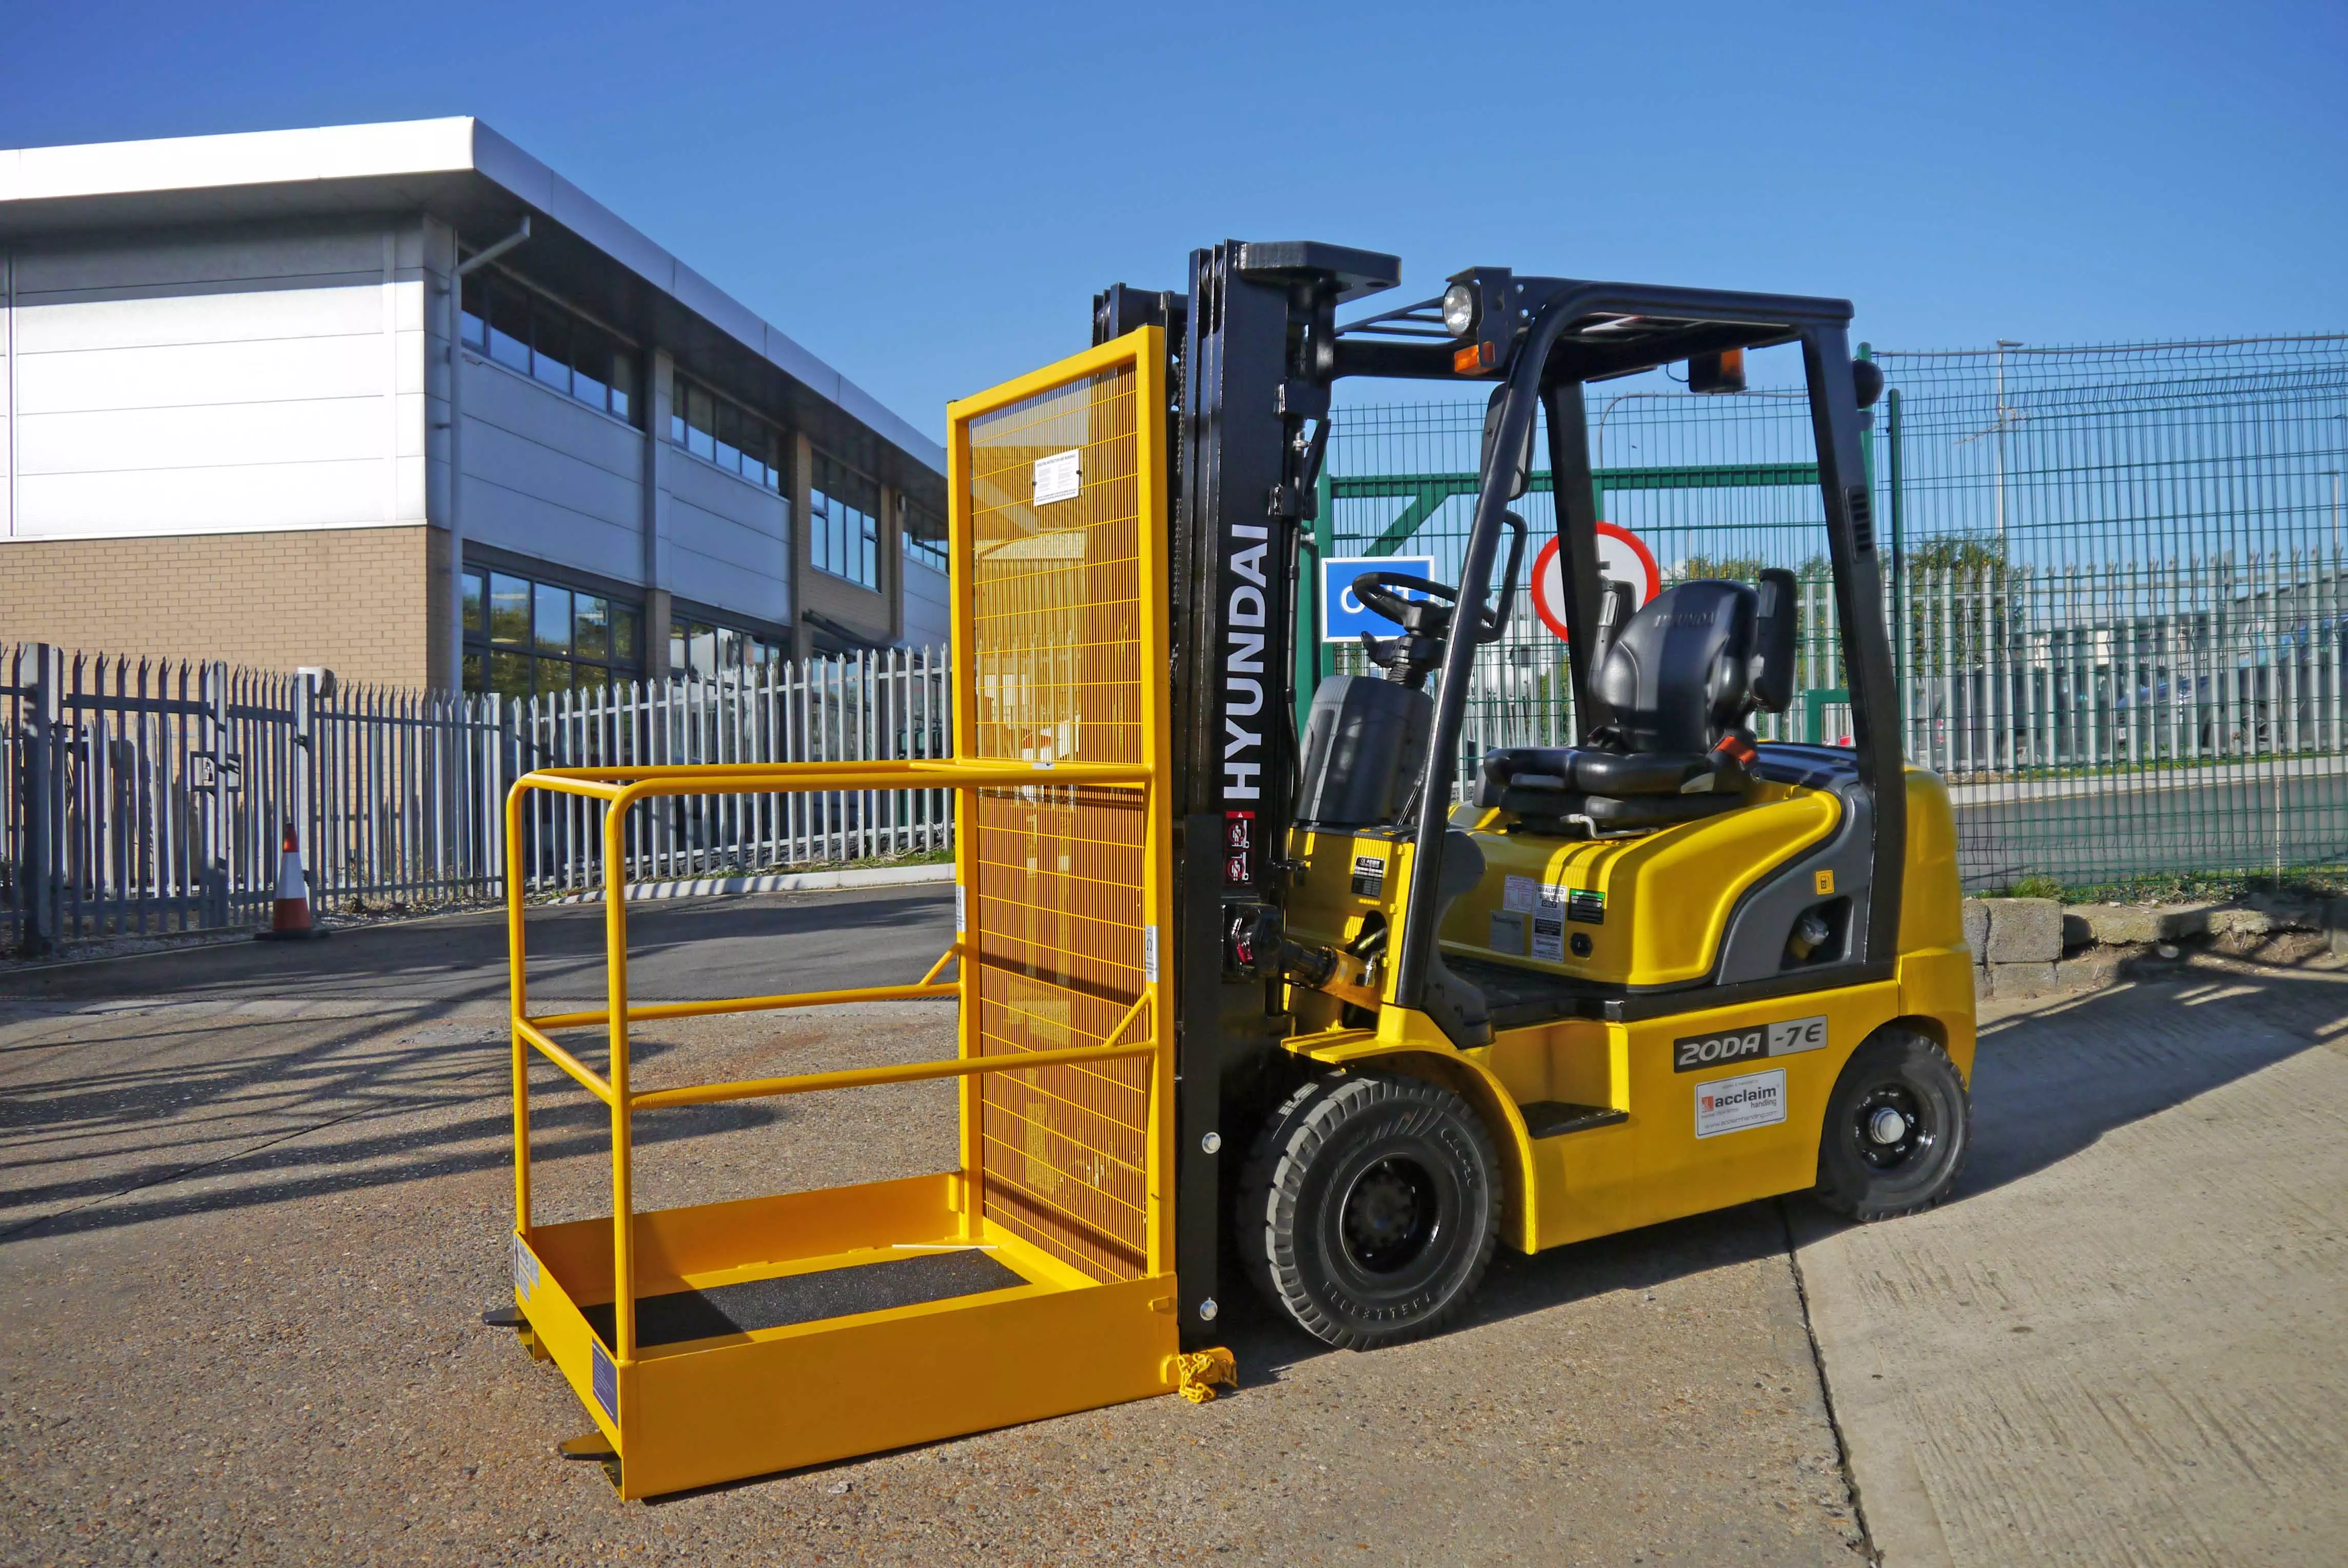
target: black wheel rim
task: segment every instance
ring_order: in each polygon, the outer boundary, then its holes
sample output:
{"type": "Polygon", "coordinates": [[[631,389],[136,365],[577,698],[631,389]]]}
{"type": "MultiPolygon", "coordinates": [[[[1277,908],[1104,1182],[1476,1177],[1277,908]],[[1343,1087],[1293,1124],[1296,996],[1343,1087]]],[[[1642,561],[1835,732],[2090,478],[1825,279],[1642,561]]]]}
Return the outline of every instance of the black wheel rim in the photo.
{"type": "Polygon", "coordinates": [[[1339,1232],[1348,1262],[1367,1274],[1390,1275],[1406,1269],[1427,1251],[1438,1230],[1439,1202],[1435,1178],[1415,1160],[1389,1155],[1365,1167],[1349,1186],[1340,1209],[1339,1232]]]}
{"type": "Polygon", "coordinates": [[[1899,1171],[1928,1160],[1938,1140],[1937,1130],[1926,1113],[1924,1101],[1909,1085],[1887,1082],[1869,1090],[1856,1104],[1849,1130],[1859,1160],[1879,1172],[1899,1171]]]}

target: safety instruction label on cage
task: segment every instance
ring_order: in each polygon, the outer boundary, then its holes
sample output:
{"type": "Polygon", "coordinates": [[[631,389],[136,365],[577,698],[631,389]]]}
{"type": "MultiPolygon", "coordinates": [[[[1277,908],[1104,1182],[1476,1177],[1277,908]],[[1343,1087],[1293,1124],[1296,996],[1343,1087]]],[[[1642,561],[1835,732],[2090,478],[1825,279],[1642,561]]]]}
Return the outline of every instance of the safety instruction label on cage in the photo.
{"type": "Polygon", "coordinates": [[[534,1294],[540,1281],[540,1265],[535,1256],[518,1234],[510,1237],[510,1266],[513,1284],[518,1293],[526,1299],[534,1294]]]}
{"type": "Polygon", "coordinates": [[[1035,461],[1033,476],[1033,501],[1037,506],[1077,498],[1081,491],[1081,448],[1043,457],[1035,461]]]}
{"type": "Polygon", "coordinates": [[[1159,927],[1154,923],[1145,925],[1143,933],[1143,962],[1145,983],[1154,985],[1159,982],[1159,927]]]}
{"type": "Polygon", "coordinates": [[[1785,1070],[1772,1069],[1765,1072],[1699,1082],[1694,1085],[1694,1133],[1701,1139],[1787,1121],[1785,1070]]]}

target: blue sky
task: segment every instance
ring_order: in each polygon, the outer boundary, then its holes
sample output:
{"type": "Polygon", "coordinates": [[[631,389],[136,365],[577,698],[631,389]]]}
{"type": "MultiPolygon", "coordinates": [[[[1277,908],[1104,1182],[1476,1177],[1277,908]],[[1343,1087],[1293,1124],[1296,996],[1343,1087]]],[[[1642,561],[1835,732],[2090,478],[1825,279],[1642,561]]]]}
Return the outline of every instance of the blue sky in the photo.
{"type": "Polygon", "coordinates": [[[488,120],[934,435],[946,401],[1084,344],[1091,292],[1112,280],[1179,288],[1189,248],[1220,238],[1320,238],[1398,253],[1420,293],[1460,265],[1849,295],[1877,346],[1912,348],[2341,328],[2348,224],[2348,117],[2337,75],[2348,54],[2348,8],[2334,5],[1621,5],[1073,7],[603,4],[438,7],[7,3],[0,33],[0,146],[38,145],[469,113],[488,120]]]}

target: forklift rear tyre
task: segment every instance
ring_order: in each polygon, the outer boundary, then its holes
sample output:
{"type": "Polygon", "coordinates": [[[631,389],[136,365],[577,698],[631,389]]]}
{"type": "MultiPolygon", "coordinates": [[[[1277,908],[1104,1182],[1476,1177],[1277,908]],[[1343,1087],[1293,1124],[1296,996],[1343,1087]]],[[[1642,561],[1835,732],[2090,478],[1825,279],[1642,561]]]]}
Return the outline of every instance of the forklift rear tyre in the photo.
{"type": "Polygon", "coordinates": [[[1269,1119],[1243,1171],[1237,1234],[1243,1259],[1258,1289],[1309,1334],[1338,1348],[1370,1349],[1430,1334],[1456,1314],[1471,1295],[1494,1254],[1499,1216],[1494,1148],[1478,1117],[1460,1097],[1424,1080],[1383,1074],[1347,1073],[1319,1078],[1297,1090],[1269,1119]]]}
{"type": "Polygon", "coordinates": [[[1938,1043],[1909,1030],[1885,1027],[1859,1045],[1840,1074],[1829,1100],[1821,1140],[1817,1195],[1825,1207],[1864,1222],[1932,1208],[1953,1190],[1970,1140],[1970,1099],[1964,1081],[1938,1043]]]}

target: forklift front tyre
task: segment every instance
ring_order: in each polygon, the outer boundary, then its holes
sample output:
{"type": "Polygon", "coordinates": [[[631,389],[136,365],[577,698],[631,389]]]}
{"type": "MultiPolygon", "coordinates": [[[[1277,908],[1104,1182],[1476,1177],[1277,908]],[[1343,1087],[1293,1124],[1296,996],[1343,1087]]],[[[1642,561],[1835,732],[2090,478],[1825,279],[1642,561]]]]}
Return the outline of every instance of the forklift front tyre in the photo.
{"type": "Polygon", "coordinates": [[[1860,1044],[1841,1072],[1829,1099],[1821,1138],[1817,1197],[1829,1210],[1864,1222],[1912,1213],[1934,1206],[1951,1192],[1960,1173],[1970,1140],[1970,1102],[1966,1084],[1939,1044],[1910,1030],[1886,1026],[1860,1044]]]}
{"type": "Polygon", "coordinates": [[[1457,1094],[1408,1077],[1355,1072],[1321,1078],[1299,1089],[1270,1118],[1243,1171],[1238,1229],[1239,1246],[1256,1288],[1309,1334],[1338,1348],[1371,1349],[1430,1334],[1456,1314],[1471,1295],[1493,1256],[1499,1224],[1497,1161],[1489,1137],[1475,1111],[1457,1094]]]}

